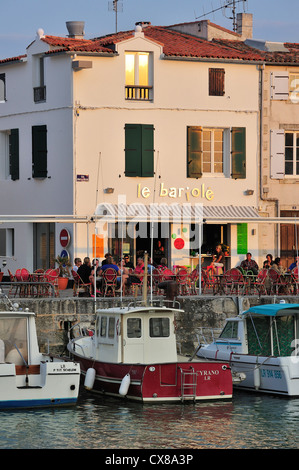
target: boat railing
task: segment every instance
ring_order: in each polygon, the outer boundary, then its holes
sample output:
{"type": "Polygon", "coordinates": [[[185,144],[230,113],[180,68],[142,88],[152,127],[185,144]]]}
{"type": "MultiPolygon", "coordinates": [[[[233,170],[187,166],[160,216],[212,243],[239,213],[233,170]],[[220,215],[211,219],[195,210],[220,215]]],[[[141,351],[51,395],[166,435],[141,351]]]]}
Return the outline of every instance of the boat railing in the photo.
{"type": "Polygon", "coordinates": [[[127,307],[128,309],[132,308],[141,307],[164,307],[177,309],[181,309],[181,307],[180,302],[176,300],[156,299],[151,299],[150,301],[148,300],[133,300],[135,301],[129,303],[127,307]]]}
{"type": "Polygon", "coordinates": [[[219,336],[222,330],[222,328],[218,328],[214,327],[215,328],[209,327],[201,327],[197,328],[197,330],[196,335],[198,343],[198,344],[207,345],[216,340],[219,336]]]}

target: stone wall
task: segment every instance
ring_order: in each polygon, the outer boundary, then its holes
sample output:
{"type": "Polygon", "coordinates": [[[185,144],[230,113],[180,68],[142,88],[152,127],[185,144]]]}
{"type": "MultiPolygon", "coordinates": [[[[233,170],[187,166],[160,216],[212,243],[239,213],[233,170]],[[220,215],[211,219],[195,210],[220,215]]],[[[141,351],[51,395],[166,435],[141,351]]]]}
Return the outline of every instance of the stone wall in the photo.
{"type": "MultiPolygon", "coordinates": [[[[96,307],[94,299],[88,298],[71,298],[35,299],[28,299],[16,300],[23,309],[27,308],[36,313],[37,334],[41,352],[46,352],[49,348],[52,353],[59,354],[65,354],[68,340],[68,332],[71,326],[81,321],[88,327],[95,321],[95,308],[105,308],[121,305],[120,298],[97,299],[96,307]]],[[[179,297],[180,308],[185,312],[176,314],[177,339],[182,352],[192,354],[199,340],[203,341],[203,335],[207,341],[211,340],[212,329],[221,329],[227,317],[238,315],[240,309],[244,310],[254,305],[274,302],[273,298],[268,296],[259,298],[254,296],[244,298],[240,297],[202,296],[179,297]]],[[[286,302],[295,303],[299,302],[299,297],[285,297],[286,302]]],[[[125,298],[122,302],[123,306],[132,303],[133,298],[125,298]]],[[[0,309],[8,309],[0,303],[0,309]]]]}

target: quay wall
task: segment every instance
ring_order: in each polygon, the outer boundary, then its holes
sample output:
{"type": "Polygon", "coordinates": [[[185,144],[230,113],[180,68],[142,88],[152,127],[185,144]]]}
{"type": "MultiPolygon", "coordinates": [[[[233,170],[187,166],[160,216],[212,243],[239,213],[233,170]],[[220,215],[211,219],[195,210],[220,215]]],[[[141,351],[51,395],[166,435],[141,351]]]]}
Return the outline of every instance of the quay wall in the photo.
{"type": "MultiPolygon", "coordinates": [[[[253,305],[278,302],[282,299],[289,303],[299,303],[299,296],[280,296],[275,298],[268,296],[260,297],[252,296],[248,297],[228,296],[187,296],[178,298],[179,304],[184,313],[178,313],[175,320],[178,344],[183,354],[192,354],[199,340],[203,342],[203,335],[206,340],[210,342],[212,329],[220,330],[223,326],[226,318],[238,315],[239,311],[244,310],[253,305]]],[[[69,297],[65,298],[29,299],[11,299],[18,304],[24,311],[25,307],[36,314],[37,335],[41,352],[47,352],[49,347],[50,352],[61,355],[66,354],[66,346],[68,341],[70,328],[76,323],[81,322],[87,327],[94,326],[96,308],[106,308],[114,306],[120,306],[120,298],[99,298],[96,302],[91,298],[80,298],[69,297]]],[[[133,302],[133,298],[123,298],[122,305],[127,305],[133,302]]],[[[0,305],[1,310],[8,310],[1,300],[0,305]]]]}

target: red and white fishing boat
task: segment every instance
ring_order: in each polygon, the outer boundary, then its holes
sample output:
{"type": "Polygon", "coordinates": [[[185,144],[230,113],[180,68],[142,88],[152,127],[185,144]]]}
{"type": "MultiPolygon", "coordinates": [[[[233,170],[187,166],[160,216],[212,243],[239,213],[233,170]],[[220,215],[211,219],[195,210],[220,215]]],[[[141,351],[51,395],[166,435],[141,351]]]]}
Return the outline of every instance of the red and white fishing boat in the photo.
{"type": "Polygon", "coordinates": [[[204,400],[231,399],[233,385],[232,374],[228,362],[208,361],[197,357],[195,352],[193,356],[187,357],[177,354],[175,323],[175,313],[184,314],[183,310],[173,307],[157,306],[151,305],[130,306],[96,310],[95,332],[84,334],[80,324],[75,325],[79,330],[77,337],[70,340],[68,348],[73,358],[80,363],[85,385],[87,389],[113,396],[124,397],[143,402],[198,400],[204,400]]]}

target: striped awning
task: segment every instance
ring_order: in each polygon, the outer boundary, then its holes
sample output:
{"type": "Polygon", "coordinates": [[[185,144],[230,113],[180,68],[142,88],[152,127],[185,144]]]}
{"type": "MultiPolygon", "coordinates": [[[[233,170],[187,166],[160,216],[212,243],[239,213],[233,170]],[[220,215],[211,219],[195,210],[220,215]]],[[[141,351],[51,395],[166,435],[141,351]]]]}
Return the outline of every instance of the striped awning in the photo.
{"type": "Polygon", "coordinates": [[[176,203],[172,204],[150,204],[148,205],[135,203],[129,204],[120,204],[102,203],[97,206],[95,216],[99,219],[110,222],[129,221],[134,220],[137,222],[166,222],[199,223],[202,221],[206,222],[225,223],[238,223],[254,221],[260,217],[256,208],[249,206],[205,206],[201,204],[191,205],[193,204],[180,204],[176,203]]]}

